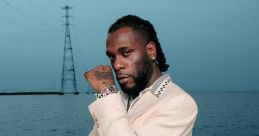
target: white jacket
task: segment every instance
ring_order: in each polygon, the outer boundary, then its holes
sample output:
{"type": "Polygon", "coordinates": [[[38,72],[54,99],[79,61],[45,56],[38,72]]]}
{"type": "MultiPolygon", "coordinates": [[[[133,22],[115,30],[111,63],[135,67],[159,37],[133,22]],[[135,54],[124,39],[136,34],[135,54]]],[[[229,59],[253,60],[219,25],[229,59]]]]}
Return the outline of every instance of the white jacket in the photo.
{"type": "Polygon", "coordinates": [[[126,103],[128,98],[125,94],[119,93],[111,94],[102,98],[98,99],[89,105],[89,109],[92,116],[95,122],[93,129],[89,135],[90,136],[191,136],[193,127],[195,122],[198,111],[197,106],[195,102],[192,97],[172,82],[168,75],[163,75],[150,87],[142,91],[139,96],[132,103],[127,113],[126,108],[126,103]]]}

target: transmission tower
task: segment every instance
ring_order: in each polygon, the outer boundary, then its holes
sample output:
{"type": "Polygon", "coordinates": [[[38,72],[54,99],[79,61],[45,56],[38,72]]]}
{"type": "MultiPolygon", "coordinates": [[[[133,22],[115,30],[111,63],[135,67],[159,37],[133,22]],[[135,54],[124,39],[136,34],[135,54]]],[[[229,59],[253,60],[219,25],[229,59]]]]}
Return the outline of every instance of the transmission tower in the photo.
{"type": "Polygon", "coordinates": [[[76,78],[75,74],[75,70],[73,58],[72,46],[70,32],[69,24],[70,26],[69,19],[69,10],[72,9],[71,7],[66,5],[66,6],[61,8],[65,10],[65,16],[64,16],[66,20],[65,27],[65,36],[64,47],[63,64],[62,71],[61,86],[61,90],[63,93],[68,92],[72,92],[75,94],[79,94],[79,93],[77,89],[76,78]]]}

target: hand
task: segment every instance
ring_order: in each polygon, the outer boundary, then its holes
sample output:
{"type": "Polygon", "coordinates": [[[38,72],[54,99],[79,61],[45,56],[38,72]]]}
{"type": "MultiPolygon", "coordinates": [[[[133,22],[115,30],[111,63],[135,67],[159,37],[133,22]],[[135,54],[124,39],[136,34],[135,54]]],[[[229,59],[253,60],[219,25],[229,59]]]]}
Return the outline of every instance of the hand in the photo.
{"type": "Polygon", "coordinates": [[[112,70],[110,66],[104,66],[100,65],[89,71],[85,72],[84,77],[85,75],[85,77],[88,81],[94,90],[98,93],[100,93],[101,89],[102,89],[106,86],[110,84],[115,84],[113,75],[112,70]]]}

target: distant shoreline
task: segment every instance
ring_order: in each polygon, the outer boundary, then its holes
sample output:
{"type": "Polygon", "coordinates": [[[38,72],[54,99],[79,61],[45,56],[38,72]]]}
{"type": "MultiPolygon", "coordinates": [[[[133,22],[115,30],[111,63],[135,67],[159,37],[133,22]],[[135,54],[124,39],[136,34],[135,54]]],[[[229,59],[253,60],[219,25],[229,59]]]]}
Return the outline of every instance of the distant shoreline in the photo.
{"type": "Polygon", "coordinates": [[[79,92],[81,93],[77,92],[64,92],[66,93],[62,92],[0,92],[0,96],[3,95],[57,95],[72,94],[78,95],[81,94],[96,94],[93,92],[79,92]]]}
{"type": "MultiPolygon", "coordinates": [[[[3,95],[57,95],[72,94],[78,95],[81,94],[95,94],[95,92],[0,92],[0,96],[3,95]]],[[[249,93],[247,92],[251,93],[254,92],[259,93],[259,90],[250,90],[242,91],[239,90],[235,91],[188,91],[190,94],[195,93],[245,93],[243,92],[249,93]]]]}
{"type": "Polygon", "coordinates": [[[1,92],[0,95],[62,95],[65,93],[63,92],[1,92]]]}

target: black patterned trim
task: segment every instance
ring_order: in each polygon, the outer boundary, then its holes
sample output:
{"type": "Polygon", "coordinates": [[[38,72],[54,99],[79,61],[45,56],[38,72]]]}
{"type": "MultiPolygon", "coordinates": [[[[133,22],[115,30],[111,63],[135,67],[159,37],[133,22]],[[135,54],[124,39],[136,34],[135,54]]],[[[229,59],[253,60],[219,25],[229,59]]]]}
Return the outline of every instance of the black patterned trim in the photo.
{"type": "Polygon", "coordinates": [[[160,97],[164,92],[167,85],[172,82],[172,81],[170,77],[167,77],[158,88],[154,91],[154,95],[158,97],[160,97]]]}

